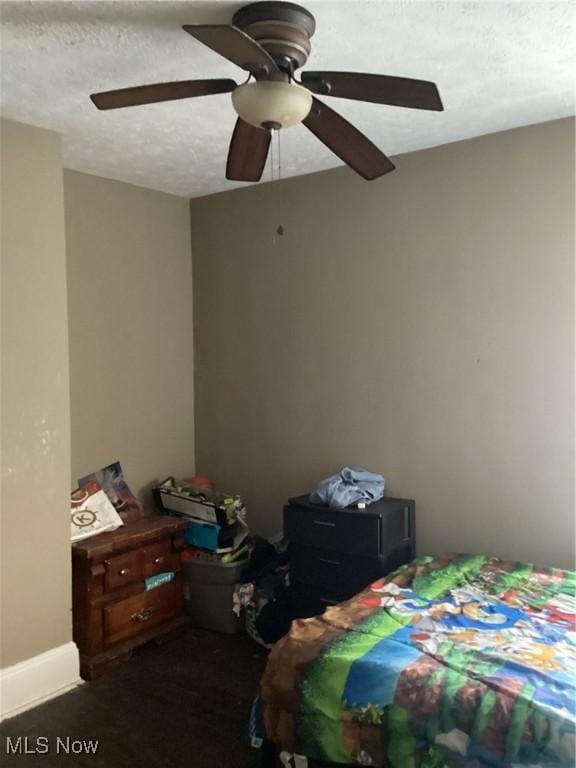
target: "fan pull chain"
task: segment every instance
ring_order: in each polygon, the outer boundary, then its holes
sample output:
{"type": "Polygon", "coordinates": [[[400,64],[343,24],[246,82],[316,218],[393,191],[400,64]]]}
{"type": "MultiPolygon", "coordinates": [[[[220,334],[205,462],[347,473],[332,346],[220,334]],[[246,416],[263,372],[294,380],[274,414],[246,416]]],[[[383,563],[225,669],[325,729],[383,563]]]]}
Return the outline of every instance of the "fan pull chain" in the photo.
{"type": "Polygon", "coordinates": [[[274,135],[272,131],[270,146],[270,181],[274,183],[274,135]]]}
{"type": "Polygon", "coordinates": [[[278,189],[277,196],[278,218],[279,223],[276,232],[280,236],[284,235],[284,227],[280,222],[281,220],[282,208],[282,199],[281,176],[281,149],[280,130],[276,130],[277,140],[278,169],[277,180],[277,185],[278,189]]]}

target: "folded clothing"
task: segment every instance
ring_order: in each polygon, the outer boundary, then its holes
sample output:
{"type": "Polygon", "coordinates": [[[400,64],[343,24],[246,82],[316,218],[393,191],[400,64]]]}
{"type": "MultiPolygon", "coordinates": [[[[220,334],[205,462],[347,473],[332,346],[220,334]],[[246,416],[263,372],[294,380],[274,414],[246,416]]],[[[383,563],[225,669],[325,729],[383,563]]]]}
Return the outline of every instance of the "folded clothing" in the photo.
{"type": "Polygon", "coordinates": [[[369,504],[382,498],[384,494],[385,480],[382,475],[373,473],[361,468],[344,467],[340,472],[321,481],[310,495],[310,502],[318,504],[322,504],[341,509],[363,502],[369,504]]]}

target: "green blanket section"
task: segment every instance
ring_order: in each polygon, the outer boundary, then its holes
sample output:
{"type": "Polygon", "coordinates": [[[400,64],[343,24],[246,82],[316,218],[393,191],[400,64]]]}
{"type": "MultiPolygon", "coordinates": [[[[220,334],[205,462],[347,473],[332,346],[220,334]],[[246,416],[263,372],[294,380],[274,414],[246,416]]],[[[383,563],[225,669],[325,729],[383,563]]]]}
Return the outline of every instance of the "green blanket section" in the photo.
{"type": "MultiPolygon", "coordinates": [[[[298,721],[298,752],[313,758],[328,760],[337,763],[349,763],[350,757],[344,746],[342,724],[342,716],[344,707],[342,698],[350,668],[354,662],[410,621],[409,617],[395,617],[385,610],[378,610],[374,615],[338,637],[314,663],[302,680],[300,690],[300,707],[298,721]]],[[[417,594],[427,599],[435,599],[458,586],[463,585],[474,577],[488,560],[485,556],[463,555],[441,569],[415,578],[410,588],[417,594]]],[[[389,723],[392,739],[388,749],[403,751],[406,747],[403,735],[407,727],[397,720],[404,714],[392,706],[388,716],[394,721],[389,723]]],[[[425,557],[415,561],[419,566],[431,562],[433,558],[425,557]]],[[[408,566],[403,566],[396,574],[405,571],[408,566]]],[[[437,756],[434,752],[432,763],[436,761],[437,756]]]]}

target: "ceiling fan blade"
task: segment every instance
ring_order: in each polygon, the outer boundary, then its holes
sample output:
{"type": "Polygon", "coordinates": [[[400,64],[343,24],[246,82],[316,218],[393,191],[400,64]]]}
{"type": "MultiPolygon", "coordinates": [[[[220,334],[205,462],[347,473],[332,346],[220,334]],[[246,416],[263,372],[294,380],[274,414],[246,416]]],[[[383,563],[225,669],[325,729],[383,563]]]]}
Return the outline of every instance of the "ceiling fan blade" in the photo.
{"type": "Polygon", "coordinates": [[[226,171],[226,178],[230,180],[243,181],[260,181],[266,162],[271,138],[270,131],[255,127],[238,118],[233,132],[228,155],[226,171]]]}
{"type": "Polygon", "coordinates": [[[90,98],[98,109],[103,110],[148,104],[207,95],[231,92],[238,86],[232,79],[208,79],[154,84],[133,87],[92,94],[90,98]]]}
{"type": "Polygon", "coordinates": [[[343,161],[367,180],[372,180],[393,170],[395,166],[372,142],[342,116],[315,98],[309,116],[303,120],[303,124],[318,138],[343,161]]]}
{"type": "Polygon", "coordinates": [[[227,25],[184,25],[183,29],[196,39],[238,66],[245,70],[250,72],[256,77],[263,74],[269,74],[277,70],[277,66],[274,60],[262,46],[238,28],[227,25]]]}
{"type": "Polygon", "coordinates": [[[420,80],[382,75],[342,72],[323,72],[303,72],[301,78],[303,85],[315,93],[339,97],[396,106],[429,110],[442,111],[443,107],[436,85],[432,82],[420,80]]]}

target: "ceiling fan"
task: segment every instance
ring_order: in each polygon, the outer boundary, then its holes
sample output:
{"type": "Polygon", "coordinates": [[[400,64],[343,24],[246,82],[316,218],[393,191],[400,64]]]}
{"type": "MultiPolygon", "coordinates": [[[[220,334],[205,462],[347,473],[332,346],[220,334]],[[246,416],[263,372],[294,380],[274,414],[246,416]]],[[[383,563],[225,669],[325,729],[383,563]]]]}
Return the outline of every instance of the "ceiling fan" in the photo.
{"type": "Polygon", "coordinates": [[[98,93],[90,96],[97,109],[105,110],[222,93],[231,93],[233,106],[238,115],[228,154],[226,176],[230,180],[254,182],[261,178],[268,154],[272,131],[302,123],[346,164],[366,179],[371,180],[391,171],[395,167],[388,157],[354,126],[317,98],[315,94],[411,108],[441,111],[443,107],[436,85],[427,81],[382,75],[332,71],[304,71],[299,82],[294,73],[305,64],[311,51],[310,39],[315,32],[315,19],[305,8],[290,2],[253,2],[234,13],[231,25],[184,25],[183,29],[196,39],[249,73],[247,81],[240,85],[230,79],[207,79],[145,85],[98,93]]]}

